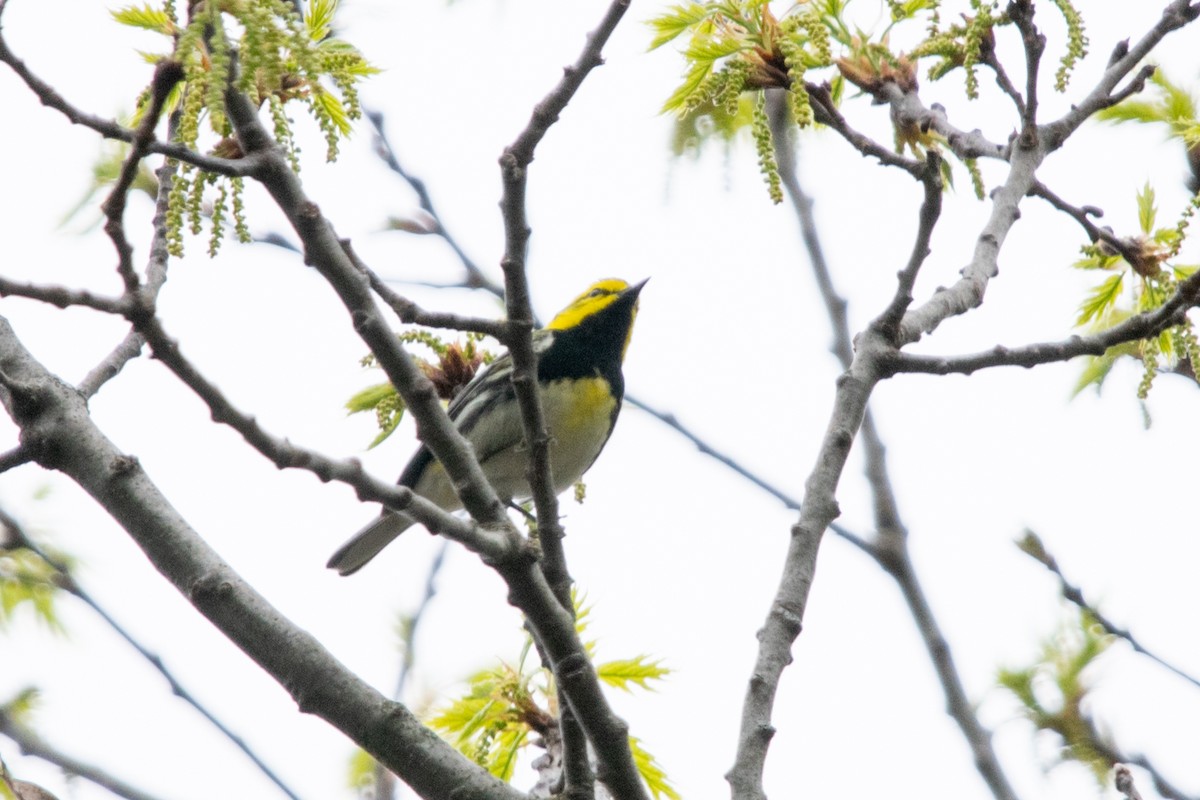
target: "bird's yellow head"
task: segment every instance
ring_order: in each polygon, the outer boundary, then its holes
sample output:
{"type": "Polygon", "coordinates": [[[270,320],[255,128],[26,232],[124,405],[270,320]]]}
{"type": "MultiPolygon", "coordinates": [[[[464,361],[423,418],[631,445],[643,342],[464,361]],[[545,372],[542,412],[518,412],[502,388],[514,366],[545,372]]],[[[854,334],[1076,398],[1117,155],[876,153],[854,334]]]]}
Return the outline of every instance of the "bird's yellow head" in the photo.
{"type": "Polygon", "coordinates": [[[610,278],[598,281],[590,286],[552,319],[545,328],[555,330],[564,330],[575,327],[588,318],[601,313],[619,301],[632,302],[628,329],[622,353],[622,358],[631,338],[633,322],[638,310],[637,296],[648,279],[632,285],[621,279],[610,278]]]}

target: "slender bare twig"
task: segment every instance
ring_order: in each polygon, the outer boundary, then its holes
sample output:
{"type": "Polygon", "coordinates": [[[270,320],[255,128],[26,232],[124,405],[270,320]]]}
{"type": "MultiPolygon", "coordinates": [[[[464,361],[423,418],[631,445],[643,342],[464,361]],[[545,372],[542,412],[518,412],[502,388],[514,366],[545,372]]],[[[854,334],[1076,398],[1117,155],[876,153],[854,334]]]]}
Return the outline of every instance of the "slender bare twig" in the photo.
{"type": "MultiPolygon", "coordinates": [[[[1044,126],[1040,138],[1043,146],[1052,149],[1059,147],[1064,140],[1097,111],[1113,104],[1113,94],[1118,83],[1138,66],[1167,35],[1187,25],[1200,16],[1200,3],[1193,3],[1186,0],[1173,0],[1165,7],[1161,17],[1154,27],[1135,43],[1125,48],[1119,48],[1095,87],[1083,98],[1072,106],[1060,119],[1044,126]]],[[[1135,86],[1147,79],[1151,73],[1143,69],[1130,85],[1135,86]]]]}
{"type": "Polygon", "coordinates": [[[140,789],[113,775],[108,771],[66,753],[49,743],[32,730],[15,720],[0,706],[0,733],[13,741],[23,754],[37,758],[54,765],[67,774],[80,777],[126,800],[162,800],[140,789]]]}
{"type": "MultiPolygon", "coordinates": [[[[573,64],[565,68],[558,83],[535,107],[528,123],[500,158],[502,185],[501,208],[505,232],[505,252],[501,262],[507,318],[512,333],[506,342],[513,362],[512,382],[521,414],[529,461],[526,473],[537,514],[537,537],[542,551],[541,570],[563,609],[573,617],[570,577],[562,544],[563,532],[550,459],[550,439],[538,390],[538,367],[531,336],[535,323],[525,265],[530,232],[525,206],[528,170],[539,143],[559,117],[591,71],[602,64],[602,50],[628,8],[630,0],[612,0],[599,25],[587,37],[586,44],[573,64]]],[[[574,706],[569,695],[560,690],[559,731],[563,749],[563,796],[572,800],[587,800],[595,795],[594,782],[580,715],[595,712],[574,706]]],[[[604,740],[591,739],[600,759],[607,767],[600,776],[618,798],[646,797],[627,739],[618,740],[608,732],[604,740]]],[[[560,668],[551,661],[548,665],[558,674],[560,668]]],[[[576,669],[593,669],[586,662],[576,669]]],[[[539,651],[548,656],[544,641],[539,651]]]]}
{"type": "Polygon", "coordinates": [[[343,239],[342,244],[348,256],[359,270],[366,276],[372,289],[396,314],[402,322],[430,327],[478,332],[503,341],[510,337],[511,329],[506,320],[490,320],[443,312],[428,311],[396,292],[358,257],[349,240],[343,239]]]}
{"type": "Polygon", "coordinates": [[[930,253],[930,242],[934,228],[940,216],[943,190],[940,167],[941,159],[935,151],[929,150],[924,170],[920,177],[924,190],[924,197],[919,213],[918,228],[910,258],[905,268],[898,273],[897,287],[893,299],[886,309],[870,324],[890,341],[894,341],[898,333],[898,327],[905,312],[914,300],[912,292],[919,271],[930,253]]]}
{"type": "Polygon", "coordinates": [[[1132,773],[1127,766],[1121,764],[1116,766],[1114,773],[1114,787],[1125,796],[1126,800],[1143,800],[1135,785],[1132,773]]]}
{"type": "MultiPolygon", "coordinates": [[[[403,621],[400,646],[401,652],[401,663],[392,697],[396,700],[402,702],[412,670],[415,664],[416,652],[415,641],[420,624],[436,596],[438,588],[437,582],[449,550],[449,540],[443,540],[434,555],[429,565],[422,597],[413,611],[403,621]]],[[[394,797],[395,792],[395,780],[393,774],[376,761],[375,778],[375,797],[381,800],[394,797]]]]}
{"type": "MultiPolygon", "coordinates": [[[[60,112],[73,124],[80,124],[97,132],[106,138],[132,143],[138,133],[113,121],[84,112],[64,99],[54,88],[39,78],[11,51],[4,37],[0,34],[0,63],[6,63],[31,90],[43,104],[60,112]]],[[[227,159],[202,154],[178,144],[150,139],[145,143],[144,152],[163,155],[213,173],[233,177],[252,176],[258,167],[257,158],[227,159]]]]}
{"type": "Polygon", "coordinates": [[[1175,293],[1159,308],[1132,316],[1108,329],[1089,335],[1075,335],[1057,342],[1045,342],[1011,348],[1000,346],[979,353],[950,356],[924,355],[896,352],[886,356],[886,369],[890,374],[905,373],[948,374],[953,373],[970,374],[981,369],[1002,366],[1029,367],[1068,360],[1083,355],[1101,355],[1113,346],[1154,336],[1183,321],[1186,311],[1200,304],[1200,272],[1178,283],[1175,293]]]}
{"type": "MultiPolygon", "coordinates": [[[[980,130],[964,131],[950,123],[945,110],[940,106],[926,107],[915,91],[906,91],[893,82],[886,82],[881,86],[878,99],[889,104],[894,122],[899,128],[911,128],[923,131],[931,130],[944,138],[949,148],[961,159],[987,158],[1005,160],[1010,158],[1011,149],[1009,145],[1001,145],[988,140],[980,130]]],[[[919,177],[919,173],[914,172],[914,177],[919,177]]]]}
{"type": "MultiPolygon", "coordinates": [[[[489,552],[484,559],[508,584],[510,602],[524,613],[540,643],[551,657],[558,680],[595,749],[601,772],[618,797],[639,800],[647,796],[629,751],[627,726],[612,712],[577,634],[571,614],[564,609],[549,586],[533,554],[509,518],[469,447],[439,404],[434,388],[393,335],[373,297],[366,279],[348,257],[331,224],[304,192],[302,185],[276,147],[249,100],[232,90],[226,92],[226,107],[243,152],[260,155],[263,167],[257,174],[303,243],[307,261],[327,280],[351,314],[358,334],[364,339],[417,422],[418,435],[450,475],[467,511],[484,526],[472,531],[472,540],[487,545],[489,552]]],[[[392,495],[392,501],[417,502],[410,497],[392,495]]]]}
{"type": "MultiPolygon", "coordinates": [[[[0,474],[15,467],[28,463],[32,460],[32,456],[28,448],[21,445],[0,453],[0,474]]],[[[2,386],[0,386],[0,399],[4,398],[5,393],[2,386]]],[[[3,403],[7,407],[8,403],[3,403]]]]}
{"type": "Polygon", "coordinates": [[[36,284],[16,281],[0,276],[0,297],[11,296],[37,300],[59,308],[66,308],[75,306],[89,308],[110,314],[123,315],[129,311],[130,301],[124,297],[107,297],[85,290],[47,284],[36,284]]]}
{"type": "Polygon", "coordinates": [[[1131,264],[1139,263],[1139,256],[1134,246],[1128,241],[1117,236],[1107,229],[1099,227],[1091,221],[1091,217],[1099,217],[1103,215],[1103,211],[1093,206],[1076,207],[1068,203],[1044,185],[1041,181],[1037,181],[1031,189],[1030,194],[1045,200],[1058,210],[1068,215],[1082,226],[1093,243],[1102,242],[1124,258],[1131,264]]]}
{"type": "MultiPolygon", "coordinates": [[[[890,480],[885,448],[869,409],[865,411],[860,433],[866,457],[866,472],[872,493],[876,526],[875,540],[861,546],[899,585],[943,688],[948,714],[955,720],[973,754],[976,767],[997,800],[1017,800],[991,744],[991,735],[980,723],[954,663],[950,647],[925,596],[909,554],[908,536],[890,480]]],[[[852,365],[853,353],[846,301],[836,289],[825,258],[813,212],[813,202],[800,185],[786,104],[778,96],[767,99],[773,140],[783,186],[795,210],[812,270],[827,311],[834,340],[833,350],[845,369],[852,365]]],[[[926,190],[925,207],[935,207],[929,192],[940,192],[940,180],[930,179],[928,172],[922,180],[926,190]]],[[[922,210],[921,225],[932,228],[934,217],[922,210]]],[[[917,239],[928,244],[928,234],[923,231],[917,239]]],[[[921,248],[914,247],[914,259],[921,248]]],[[[840,526],[830,525],[836,533],[840,526]]],[[[937,176],[936,165],[930,165],[937,176]]]]}
{"type": "Polygon", "coordinates": [[[500,157],[502,184],[501,208],[505,230],[505,252],[502,260],[507,318],[514,329],[508,345],[514,366],[512,380],[521,412],[529,453],[528,478],[537,513],[538,535],[543,551],[543,568],[550,583],[568,608],[570,580],[561,545],[563,535],[549,456],[550,441],[537,391],[536,362],[530,334],[535,324],[525,266],[530,231],[525,209],[527,175],[537,147],[592,70],[602,64],[601,51],[628,8],[629,0],[614,0],[609,5],[599,25],[587,35],[586,44],[573,64],[565,68],[559,82],[535,107],[527,124],[500,157]]]}
{"type": "Polygon", "coordinates": [[[898,153],[854,129],[840,112],[834,102],[828,85],[820,84],[806,83],[805,87],[808,92],[816,121],[831,128],[866,157],[875,158],[881,163],[888,166],[898,167],[918,178],[923,167],[921,162],[898,153]]]}
{"type": "Polygon", "coordinates": [[[1018,547],[1040,563],[1058,579],[1062,596],[1085,612],[1101,626],[1106,633],[1124,640],[1137,652],[1145,656],[1194,686],[1200,689],[1200,679],[1166,661],[1148,649],[1138,641],[1128,629],[1120,627],[1099,611],[1098,607],[1085,598],[1081,588],[1069,582],[1053,555],[1048,552],[1041,540],[1032,530],[1027,529],[1018,543],[1018,547]]]}
{"type": "Polygon", "coordinates": [[[467,254],[456,239],[446,229],[423,180],[407,170],[401,164],[385,132],[385,118],[381,111],[367,111],[366,116],[375,129],[375,151],[388,167],[406,182],[417,195],[420,207],[437,223],[434,233],[444,240],[458,258],[466,273],[466,277],[461,285],[468,288],[486,288],[498,297],[502,297],[502,288],[488,277],[467,254]]]}
{"type": "Polygon", "coordinates": [[[997,85],[1012,101],[1020,117],[1025,118],[1025,101],[1009,77],[1006,70],[997,57],[994,47],[989,41],[986,46],[982,42],[980,49],[980,63],[992,69],[997,85]]]}
{"type": "Polygon", "coordinates": [[[391,509],[411,516],[431,531],[445,536],[490,559],[511,557],[512,543],[508,538],[482,527],[473,520],[463,520],[449,513],[407,488],[368,475],[357,460],[336,460],[273,436],[260,426],[254,417],[240,410],[181,353],[176,342],[167,335],[156,317],[140,322],[139,329],[155,356],[207,404],[215,422],[228,425],[242,435],[246,442],[280,468],[300,468],[311,472],[324,482],[337,481],[352,486],[361,500],[379,502],[391,509]]]}
{"type": "Polygon", "coordinates": [[[1026,83],[1021,133],[1022,145],[1026,147],[1034,146],[1037,133],[1037,113],[1039,104],[1038,85],[1041,57],[1046,47],[1046,38],[1037,28],[1033,21],[1034,7],[1032,0],[1013,0],[1007,6],[1007,13],[1021,34],[1026,61],[1026,83]]]}
{"type": "Polygon", "coordinates": [[[157,671],[167,681],[172,693],[196,710],[223,736],[243,752],[267,779],[273,783],[288,797],[299,800],[299,795],[249,747],[246,741],[220,720],[177,679],[160,656],[143,645],[76,581],[68,566],[36,544],[26,533],[19,521],[0,506],[0,526],[8,532],[6,547],[25,548],[33,552],[56,572],[54,580],[58,586],[92,610],[112,630],[157,671]]]}
{"type": "Polygon", "coordinates": [[[320,715],[398,773],[425,798],[444,797],[452,791],[465,800],[518,800],[522,795],[458,754],[451,746],[434,736],[403,706],[387,699],[344,667],[316,639],[293,624],[230,568],[169,504],[135,458],[120,452],[96,427],[80,394],[51,374],[20,344],[7,321],[0,317],[0,381],[16,399],[13,416],[25,439],[39,443],[34,455],[41,466],[64,472],[88,492],[130,535],[155,566],[191,603],[292,695],[301,711],[320,715]]]}

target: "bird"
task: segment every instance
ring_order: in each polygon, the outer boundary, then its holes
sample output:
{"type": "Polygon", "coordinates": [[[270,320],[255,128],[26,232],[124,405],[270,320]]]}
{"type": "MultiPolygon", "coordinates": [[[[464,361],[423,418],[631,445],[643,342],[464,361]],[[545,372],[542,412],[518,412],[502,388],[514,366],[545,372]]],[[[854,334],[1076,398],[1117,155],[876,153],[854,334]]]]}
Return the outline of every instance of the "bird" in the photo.
{"type": "MultiPolygon", "coordinates": [[[[630,343],[640,293],[648,279],[632,285],[618,278],[597,280],[533,335],[533,348],[537,358],[537,379],[547,432],[550,437],[550,460],[557,494],[576,484],[598,457],[613,431],[624,397],[623,359],[630,343]]],[[[501,499],[511,502],[531,495],[526,476],[528,457],[522,422],[511,379],[512,357],[507,351],[480,370],[448,405],[448,416],[472,446],[486,477],[501,499]]],[[[388,544],[416,522],[410,516],[387,510],[362,528],[332,555],[326,566],[344,576],[358,571],[388,544]]],[[[397,482],[449,512],[463,506],[444,470],[426,446],[421,445],[403,470],[397,482]]]]}

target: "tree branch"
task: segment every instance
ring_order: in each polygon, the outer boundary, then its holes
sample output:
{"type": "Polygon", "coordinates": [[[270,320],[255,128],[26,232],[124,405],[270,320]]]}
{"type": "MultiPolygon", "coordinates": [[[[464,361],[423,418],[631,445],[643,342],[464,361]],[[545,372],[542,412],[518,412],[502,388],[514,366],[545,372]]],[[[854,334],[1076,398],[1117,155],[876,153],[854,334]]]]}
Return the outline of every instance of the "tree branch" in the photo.
{"type": "MultiPolygon", "coordinates": [[[[928,109],[915,91],[905,91],[897,84],[891,81],[883,83],[878,99],[889,104],[893,122],[899,129],[912,128],[923,131],[931,130],[945,138],[947,145],[960,159],[989,158],[1006,160],[1010,158],[1010,146],[997,144],[989,140],[977,129],[970,132],[963,131],[950,123],[944,108],[936,104],[928,109]]],[[[914,177],[920,177],[919,173],[914,173],[914,177]]]]}
{"type": "Polygon", "coordinates": [[[0,381],[16,399],[13,416],[26,441],[38,442],[35,458],[43,467],[63,472],[77,482],[128,532],[158,570],[206,617],[289,692],[303,713],[313,713],[328,721],[404,778],[423,797],[433,799],[450,795],[478,800],[517,800],[523,795],[474,765],[433,734],[403,706],[387,699],[346,669],[311,635],[295,626],[229,567],[170,505],[134,457],[120,452],[93,424],[84,400],[74,389],[49,373],[20,345],[7,321],[0,317],[0,381]]]}
{"type": "Polygon", "coordinates": [[[400,163],[394,149],[386,135],[384,114],[378,111],[367,111],[366,116],[374,128],[375,134],[374,138],[375,152],[387,166],[407,183],[417,195],[420,208],[430,215],[436,224],[434,233],[443,239],[459,259],[466,273],[466,278],[460,285],[466,288],[485,288],[498,297],[502,297],[502,288],[489,278],[485,274],[466,253],[455,238],[447,230],[440,215],[436,209],[424,181],[404,168],[400,163]]]}
{"type": "Polygon", "coordinates": [[[573,64],[565,68],[559,82],[535,107],[528,123],[500,158],[502,185],[501,207],[505,231],[505,251],[501,264],[504,274],[506,311],[513,335],[506,342],[513,360],[512,382],[521,411],[529,457],[527,476],[537,512],[537,529],[543,555],[543,571],[566,609],[570,610],[570,577],[561,543],[564,533],[558,514],[558,503],[549,455],[550,440],[537,390],[537,363],[532,347],[531,333],[535,322],[530,299],[526,268],[527,243],[531,232],[526,218],[525,199],[528,169],[534,158],[535,149],[593,69],[602,64],[602,50],[629,6],[629,0],[613,0],[597,28],[587,35],[585,46],[573,64]]]}
{"type": "Polygon", "coordinates": [[[4,509],[0,507],[0,528],[8,528],[10,548],[26,548],[34,553],[55,571],[54,581],[63,590],[87,606],[104,621],[106,625],[131,647],[166,680],[173,694],[191,706],[252,762],[266,778],[276,785],[284,794],[293,800],[299,800],[299,795],[286,784],[249,746],[244,740],[221,721],[180,682],[165,664],[162,658],[143,645],[76,581],[67,565],[51,556],[28,537],[22,525],[4,509]]]}
{"type": "MultiPolygon", "coordinates": [[[[244,153],[260,156],[264,168],[256,175],[288,219],[304,245],[305,261],[322,273],[350,312],[355,326],[416,420],[418,435],[446,470],[467,510],[497,539],[495,552],[484,558],[509,585],[509,601],[525,614],[537,638],[551,656],[555,674],[596,750],[602,777],[619,800],[643,800],[647,797],[629,750],[627,726],[612,713],[574,627],[572,616],[559,603],[520,534],[516,531],[468,445],[439,404],[434,389],[395,338],[371,296],[367,279],[354,265],[316,204],[306,197],[301,184],[258,119],[255,108],[239,93],[226,91],[226,108],[244,153]]],[[[393,494],[393,499],[416,504],[416,500],[393,494]]]]}
{"type": "MultiPolygon", "coordinates": [[[[897,288],[891,304],[870,324],[888,340],[895,341],[903,315],[914,299],[912,293],[919,270],[931,252],[930,241],[941,212],[943,189],[940,166],[942,162],[936,151],[929,150],[924,170],[920,177],[924,188],[924,197],[919,213],[918,229],[910,258],[905,268],[898,275],[897,288]]],[[[849,367],[849,359],[843,365],[849,367]]]]}
{"type": "Polygon", "coordinates": [[[0,706],[0,733],[13,741],[23,754],[40,759],[56,766],[68,775],[78,776],[126,800],[162,800],[112,775],[106,770],[67,754],[46,741],[36,733],[12,718],[4,708],[0,706]]]}
{"type": "MultiPolygon", "coordinates": [[[[1045,148],[1054,149],[1061,145],[1072,133],[1097,111],[1113,104],[1113,93],[1118,83],[1145,59],[1154,48],[1166,35],[1191,23],[1200,15],[1200,3],[1192,3],[1187,0],[1174,0],[1166,6],[1158,23],[1137,42],[1129,47],[1118,50],[1094,88],[1080,101],[1072,105],[1069,111],[1060,119],[1043,127],[1040,137],[1045,148]]],[[[1147,73],[1141,80],[1150,77],[1147,73]]]]}
{"type": "MultiPolygon", "coordinates": [[[[898,583],[943,689],[947,713],[955,720],[974,756],[975,766],[997,800],[1017,800],[991,744],[991,734],[981,725],[964,688],[947,641],[926,598],[909,555],[908,533],[902,520],[888,471],[886,450],[868,407],[864,413],[861,431],[866,460],[866,471],[873,498],[876,529],[875,540],[860,547],[898,583]]],[[[813,202],[800,185],[789,121],[781,97],[768,99],[776,159],[785,191],[795,210],[812,270],[825,304],[834,340],[833,350],[845,369],[852,364],[853,350],[845,300],[837,291],[825,259],[813,213],[813,202]]],[[[940,173],[935,164],[929,164],[925,179],[926,200],[920,219],[932,229],[941,195],[940,173]]],[[[928,230],[918,235],[918,245],[914,247],[913,260],[929,242],[928,230]]],[[[830,528],[837,532],[836,522],[830,528]]]]}
{"type": "Polygon", "coordinates": [[[1087,335],[1074,335],[1062,341],[1038,343],[1014,348],[999,346],[979,353],[954,356],[919,355],[896,351],[885,358],[885,368],[889,374],[908,373],[943,374],[957,373],[970,374],[980,369],[1001,366],[1030,367],[1067,360],[1083,355],[1099,356],[1115,345],[1152,337],[1173,326],[1181,323],[1187,310],[1200,304],[1200,273],[1196,273],[1180,283],[1172,296],[1158,309],[1137,314],[1101,332],[1087,335]]]}
{"type": "MultiPolygon", "coordinates": [[[[95,131],[105,138],[132,143],[137,135],[136,131],[122,126],[114,121],[83,112],[63,98],[55,89],[35,75],[10,49],[4,37],[0,34],[0,62],[8,65],[38,98],[42,104],[60,112],[73,124],[78,124],[95,131]]],[[[226,159],[202,154],[178,144],[151,139],[145,143],[145,151],[189,164],[209,172],[230,177],[251,177],[259,167],[256,158],[226,159]]]]}
{"type": "Polygon", "coordinates": [[[1142,645],[1129,630],[1118,626],[1098,610],[1096,606],[1085,599],[1081,588],[1069,582],[1054,557],[1045,548],[1040,538],[1032,530],[1026,529],[1023,538],[1017,542],[1020,549],[1040,563],[1058,579],[1062,596],[1092,617],[1109,635],[1125,640],[1133,649],[1194,686],[1200,689],[1200,680],[1163,659],[1142,645]]]}
{"type": "MultiPolygon", "coordinates": [[[[528,123],[500,158],[502,185],[501,209],[505,232],[505,252],[501,262],[507,318],[511,333],[506,342],[513,363],[512,382],[520,410],[529,459],[526,474],[537,513],[537,539],[542,552],[541,570],[562,609],[574,619],[570,576],[562,543],[565,534],[560,520],[557,495],[550,457],[550,439],[538,390],[538,367],[531,336],[535,323],[526,270],[526,261],[530,231],[525,208],[527,176],[536,148],[592,70],[603,63],[601,51],[629,7],[629,0],[612,0],[598,27],[587,35],[586,44],[574,63],[565,68],[558,84],[535,107],[528,123]]],[[[618,799],[647,796],[632,756],[624,722],[612,727],[612,714],[592,720],[590,733],[601,733],[602,739],[591,738],[601,764],[601,778],[618,799]]],[[[588,760],[582,716],[595,711],[578,707],[562,686],[558,725],[563,749],[564,796],[570,800],[586,800],[594,796],[594,781],[588,760]]],[[[550,648],[543,640],[543,652],[552,656],[550,666],[561,683],[568,670],[589,672],[595,681],[594,668],[586,658],[579,660],[572,653],[570,664],[559,663],[549,652],[550,648]]],[[[579,688],[591,688],[586,681],[579,688]]]]}
{"type": "Polygon", "coordinates": [[[1137,252],[1128,241],[1117,236],[1111,231],[1095,225],[1090,218],[1103,216],[1103,211],[1093,206],[1076,207],[1068,203],[1038,180],[1031,189],[1030,194],[1045,200],[1058,210],[1068,215],[1082,226],[1092,243],[1101,242],[1123,257],[1130,264],[1138,263],[1140,258],[1137,252]]]}

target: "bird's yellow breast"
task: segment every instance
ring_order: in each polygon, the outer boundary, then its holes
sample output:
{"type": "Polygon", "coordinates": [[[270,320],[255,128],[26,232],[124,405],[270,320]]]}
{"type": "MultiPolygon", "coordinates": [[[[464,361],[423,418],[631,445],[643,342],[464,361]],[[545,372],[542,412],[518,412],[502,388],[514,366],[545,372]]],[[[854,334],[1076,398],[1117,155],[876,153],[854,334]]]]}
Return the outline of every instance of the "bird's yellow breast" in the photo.
{"type": "Polygon", "coordinates": [[[543,387],[542,397],[547,429],[553,439],[551,454],[556,483],[564,489],[577,481],[599,453],[610,434],[617,402],[607,381],[598,376],[572,380],[554,381],[543,387]]]}

